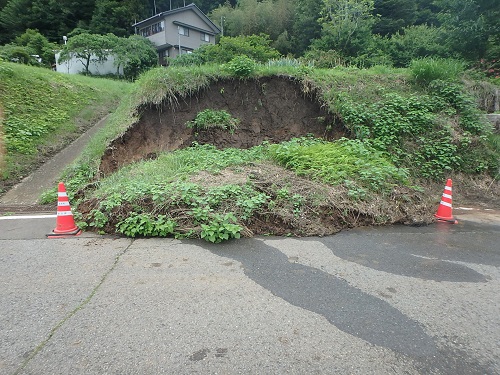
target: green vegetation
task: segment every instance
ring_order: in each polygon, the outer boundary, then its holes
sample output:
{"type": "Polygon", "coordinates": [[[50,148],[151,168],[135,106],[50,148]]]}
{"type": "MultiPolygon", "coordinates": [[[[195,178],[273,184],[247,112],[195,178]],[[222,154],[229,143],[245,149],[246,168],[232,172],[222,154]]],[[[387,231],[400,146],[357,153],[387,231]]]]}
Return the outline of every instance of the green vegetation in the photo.
{"type": "Polygon", "coordinates": [[[269,60],[279,58],[280,54],[275,48],[271,47],[271,41],[267,35],[252,35],[248,36],[224,37],[215,45],[208,44],[203,46],[192,53],[184,55],[179,58],[172,59],[169,63],[173,66],[178,66],[201,65],[209,63],[214,64],[222,64],[229,63],[230,69],[240,74],[238,76],[248,76],[250,72],[254,70],[255,62],[265,63],[269,60]],[[242,69],[238,69],[241,65],[242,69]]]}
{"type": "MultiPolygon", "coordinates": [[[[105,128],[91,142],[78,161],[64,172],[67,190],[79,212],[77,216],[81,227],[105,233],[121,233],[127,236],[172,236],[178,238],[202,238],[213,243],[249,235],[254,232],[303,235],[331,233],[359,222],[370,224],[401,222],[426,222],[426,215],[430,216],[419,185],[443,178],[452,173],[497,176],[499,164],[498,137],[491,135],[491,127],[482,122],[474,101],[461,81],[466,73],[459,67],[450,75],[450,61],[432,59],[415,63],[420,69],[396,69],[384,66],[361,69],[350,67],[315,69],[294,59],[284,59],[262,64],[253,61],[252,77],[245,77],[223,65],[207,65],[154,69],[141,76],[134,85],[79,76],[68,76],[14,64],[0,63],[3,93],[4,127],[10,174],[15,169],[13,164],[41,149],[61,131],[61,127],[75,133],[72,118],[96,100],[111,99],[129,87],[133,88],[110,117],[105,128]],[[187,148],[159,154],[155,160],[142,161],[126,166],[109,176],[98,176],[99,162],[110,142],[125,133],[138,119],[140,109],[153,105],[169,105],[175,108],[180,101],[219,80],[253,80],[272,75],[299,81],[305,93],[316,93],[329,112],[341,121],[351,139],[343,138],[332,142],[306,137],[276,144],[264,144],[245,150],[231,148],[220,150],[211,145],[194,144],[187,148]],[[409,215],[407,205],[413,208],[419,215],[409,215]],[[322,226],[325,221],[336,223],[326,229],[322,226]],[[27,102],[21,93],[37,99],[27,102]],[[431,72],[422,80],[422,72],[431,72]]],[[[199,130],[214,127],[235,131],[242,125],[225,110],[205,108],[188,125],[199,130]]],[[[46,200],[55,200],[54,192],[46,195],[46,200]]]]}
{"type": "Polygon", "coordinates": [[[255,61],[245,55],[241,55],[234,58],[229,62],[225,65],[225,69],[228,70],[231,75],[241,78],[248,77],[252,75],[256,68],[255,61]]]}
{"type": "MultiPolygon", "coordinates": [[[[173,236],[177,238],[201,238],[213,242],[250,235],[255,224],[276,219],[287,231],[298,235],[311,234],[311,223],[325,215],[335,215],[340,229],[360,217],[372,224],[392,223],[399,214],[382,203],[390,199],[397,207],[410,204],[414,207],[424,206],[419,185],[423,179],[440,181],[450,173],[480,174],[485,172],[495,176],[498,166],[498,153],[490,128],[482,121],[474,102],[459,79],[460,73],[437,75],[435,80],[422,84],[413,70],[378,66],[370,69],[340,68],[326,70],[314,69],[290,60],[257,66],[251,79],[269,75],[287,75],[301,80],[305,91],[316,91],[332,113],[342,120],[347,130],[355,139],[343,139],[332,142],[306,137],[275,145],[263,144],[247,150],[232,149],[218,150],[213,146],[195,144],[188,148],[158,155],[157,159],[139,162],[125,167],[105,178],[97,178],[98,161],[104,151],[103,145],[120,135],[136,121],[136,110],[144,105],[166,103],[175,107],[179,100],[216,81],[231,78],[227,69],[215,65],[186,68],[155,69],[140,77],[134,90],[109,121],[110,126],[94,141],[77,165],[65,171],[71,197],[78,191],[81,226],[97,231],[122,233],[128,236],[173,236]],[[332,188],[340,194],[332,203],[332,188]],[[229,182],[220,176],[233,175],[229,182]],[[310,180],[317,181],[312,187],[307,184],[310,180]],[[254,174],[254,170],[269,172],[254,174]],[[278,174],[272,168],[281,168],[278,174]]],[[[190,126],[204,128],[214,125],[231,129],[230,121],[234,120],[228,112],[208,109],[200,111],[190,126]]]]}
{"type": "Polygon", "coordinates": [[[31,29],[27,29],[23,34],[17,37],[13,43],[2,46],[0,46],[0,57],[7,61],[13,61],[25,64],[39,66],[50,66],[55,60],[54,52],[57,48],[56,44],[49,42],[46,37],[45,37],[36,30],[31,29]]]}
{"type": "Polygon", "coordinates": [[[237,127],[238,123],[239,125],[240,120],[236,118],[232,118],[228,112],[224,110],[218,110],[206,109],[197,114],[194,120],[187,123],[187,127],[192,128],[199,130],[214,128],[220,128],[229,131],[232,135],[237,127]]]}
{"type": "Polygon", "coordinates": [[[423,59],[417,59],[412,61],[410,65],[410,69],[415,81],[419,84],[430,84],[433,80],[453,81],[457,81],[463,73],[465,69],[465,63],[454,59],[425,58],[423,59]]]}
{"type": "Polygon", "coordinates": [[[47,156],[76,138],[84,128],[94,123],[115,106],[118,100],[129,87],[126,83],[116,82],[77,76],[62,75],[45,69],[4,62],[0,62],[0,95],[4,118],[2,124],[6,154],[4,158],[6,166],[1,170],[0,187],[19,178],[34,167],[39,159],[47,156]]]}
{"type": "Polygon", "coordinates": [[[328,142],[312,139],[297,139],[292,141],[270,146],[269,151],[273,159],[283,166],[294,171],[298,176],[303,176],[329,184],[334,185],[345,183],[349,186],[350,196],[358,198],[365,197],[367,192],[390,192],[393,187],[399,184],[405,185],[409,183],[408,170],[396,168],[384,154],[370,147],[368,143],[357,140],[342,139],[335,142],[328,142]],[[360,192],[364,196],[359,196],[360,192]]]}

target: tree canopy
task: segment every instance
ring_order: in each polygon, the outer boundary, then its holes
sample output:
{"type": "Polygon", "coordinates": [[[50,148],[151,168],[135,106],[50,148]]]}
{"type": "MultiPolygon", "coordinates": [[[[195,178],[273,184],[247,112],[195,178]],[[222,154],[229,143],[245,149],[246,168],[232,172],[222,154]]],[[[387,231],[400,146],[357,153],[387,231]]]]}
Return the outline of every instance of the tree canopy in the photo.
{"type": "Polygon", "coordinates": [[[269,36],[270,46],[284,55],[303,56],[313,56],[316,52],[325,58],[325,52],[332,51],[334,57],[350,63],[366,65],[381,63],[392,63],[396,66],[406,66],[411,59],[432,55],[461,58],[471,61],[487,60],[500,60],[500,2],[496,0],[161,0],[90,0],[83,2],[72,0],[0,0],[0,44],[16,43],[16,39],[29,29],[36,30],[50,42],[62,44],[62,35],[73,36],[83,33],[104,35],[111,33],[119,37],[127,38],[133,34],[132,24],[162,11],[178,8],[193,2],[223,29],[224,36],[235,37],[264,34],[269,36]]]}

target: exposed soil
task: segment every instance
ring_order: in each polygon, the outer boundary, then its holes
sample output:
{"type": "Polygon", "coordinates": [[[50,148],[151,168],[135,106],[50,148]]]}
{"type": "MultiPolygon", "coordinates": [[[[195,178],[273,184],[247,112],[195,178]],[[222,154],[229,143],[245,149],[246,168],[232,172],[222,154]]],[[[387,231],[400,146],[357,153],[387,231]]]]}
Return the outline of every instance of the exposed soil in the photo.
{"type": "Polygon", "coordinates": [[[275,143],[310,134],[327,139],[336,139],[347,135],[347,131],[340,122],[336,122],[332,115],[322,108],[314,93],[304,94],[300,84],[287,78],[268,77],[255,80],[227,80],[214,83],[210,87],[184,99],[174,106],[166,105],[143,108],[140,120],[121,137],[112,142],[102,159],[100,170],[102,174],[108,174],[127,164],[141,159],[154,158],[158,152],[169,151],[189,146],[195,141],[201,144],[210,143],[219,148],[249,148],[260,144],[264,141],[275,143]],[[241,121],[234,133],[221,129],[197,131],[186,126],[186,122],[194,120],[197,114],[206,109],[225,110],[241,121]]]}

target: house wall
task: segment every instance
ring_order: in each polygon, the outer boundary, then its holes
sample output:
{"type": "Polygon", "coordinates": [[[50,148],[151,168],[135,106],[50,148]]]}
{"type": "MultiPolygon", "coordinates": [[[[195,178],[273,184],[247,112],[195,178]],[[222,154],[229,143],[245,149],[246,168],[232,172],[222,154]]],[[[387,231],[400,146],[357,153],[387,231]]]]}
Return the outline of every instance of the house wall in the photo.
{"type": "MultiPolygon", "coordinates": [[[[173,45],[177,45],[179,43],[178,34],[178,26],[173,23],[175,20],[191,26],[197,27],[210,33],[211,31],[203,21],[198,16],[194,11],[190,10],[183,13],[181,18],[174,14],[165,17],[166,34],[170,40],[166,41],[173,45]]],[[[181,46],[193,49],[199,48],[202,45],[209,43],[201,40],[201,32],[190,28],[188,36],[181,35],[181,46]]],[[[212,34],[210,37],[210,43],[214,44],[215,42],[215,38],[212,34]]]]}
{"type": "MultiPolygon", "coordinates": [[[[215,35],[210,35],[210,41],[208,42],[201,39],[202,32],[189,28],[191,26],[207,31],[208,34],[213,34],[212,30],[198,14],[193,9],[188,9],[184,11],[165,15],[163,18],[159,17],[155,17],[146,23],[140,26],[140,29],[164,20],[164,31],[147,36],[156,46],[162,46],[168,44],[176,46],[180,43],[183,48],[190,50],[196,49],[205,44],[215,44],[215,35]],[[187,25],[189,29],[189,36],[180,35],[179,38],[178,27],[173,21],[177,21],[187,25]]],[[[177,47],[168,47],[168,53],[170,58],[175,58],[180,53],[177,47]]]]}
{"type": "MultiPolygon", "coordinates": [[[[147,37],[150,40],[156,45],[163,45],[167,43],[167,33],[166,31],[168,27],[165,24],[165,30],[161,32],[154,34],[151,35],[147,37]]],[[[155,22],[151,22],[154,23],[159,22],[157,21],[155,22]]]]}

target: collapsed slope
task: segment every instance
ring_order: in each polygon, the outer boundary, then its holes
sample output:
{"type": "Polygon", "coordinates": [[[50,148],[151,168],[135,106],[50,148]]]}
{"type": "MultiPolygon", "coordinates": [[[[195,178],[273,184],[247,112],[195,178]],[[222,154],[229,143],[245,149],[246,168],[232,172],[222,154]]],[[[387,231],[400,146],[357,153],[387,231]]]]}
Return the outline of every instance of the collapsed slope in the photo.
{"type": "Polygon", "coordinates": [[[439,202],[445,172],[478,174],[493,166],[494,151],[485,146],[487,133],[458,82],[436,81],[434,85],[420,87],[412,82],[407,70],[368,70],[348,69],[316,70],[290,69],[286,75],[275,70],[262,70],[244,79],[234,79],[220,67],[202,66],[186,68],[155,69],[142,77],[114,122],[115,128],[101,145],[110,145],[75,169],[75,180],[80,180],[98,167],[100,172],[90,184],[82,185],[76,194],[83,227],[108,233],[122,233],[128,236],[174,236],[178,238],[204,238],[213,242],[255,234],[327,235],[349,227],[362,225],[407,224],[431,223],[439,202]],[[200,115],[209,110],[228,114],[234,121],[229,127],[216,122],[199,125],[200,115]]]}
{"type": "Polygon", "coordinates": [[[432,220],[427,200],[417,191],[403,186],[393,189],[386,202],[382,197],[373,196],[371,200],[352,199],[351,194],[364,194],[362,189],[357,190],[356,183],[348,187],[340,185],[334,187],[296,174],[269,161],[267,155],[261,159],[255,155],[268,153],[267,144],[281,144],[295,138],[310,136],[330,141],[349,137],[350,133],[339,119],[328,111],[315,90],[295,78],[272,76],[241,80],[220,78],[186,96],[176,96],[174,100],[163,99],[157,104],[142,104],[138,109],[138,118],[118,137],[111,141],[103,155],[100,164],[101,187],[95,194],[87,192],[78,209],[90,227],[110,233],[117,231],[129,235],[174,235],[180,237],[207,236],[208,227],[218,227],[223,232],[209,241],[217,242],[227,236],[271,233],[281,235],[291,234],[301,236],[333,234],[347,227],[393,223],[427,223],[432,220]],[[224,110],[240,121],[234,131],[219,128],[195,129],[186,126],[201,112],[207,109],[224,110]],[[199,164],[193,157],[212,159],[197,173],[184,173],[168,169],[158,173],[158,181],[143,184],[144,180],[152,178],[150,170],[165,164],[180,169],[186,168],[185,163],[199,164]],[[249,149],[254,156],[237,166],[218,161],[228,158],[223,149],[249,149]],[[125,177],[124,185],[118,180],[130,173],[133,177],[144,176],[139,184],[125,177]],[[184,156],[165,152],[186,149],[188,157],[184,156]],[[119,192],[127,190],[132,185],[130,199],[119,192]],[[147,229],[136,229],[148,221],[147,229]],[[212,145],[221,151],[211,150],[212,145]],[[177,189],[184,191],[178,195],[177,189]]]}
{"type": "Polygon", "coordinates": [[[101,160],[100,172],[107,175],[125,165],[138,160],[153,158],[160,152],[171,151],[189,146],[194,142],[201,144],[212,144],[219,148],[249,148],[260,144],[265,141],[277,143],[309,134],[331,140],[347,136],[347,131],[340,122],[335,123],[333,116],[323,108],[314,93],[305,94],[297,81],[282,77],[273,76],[250,80],[238,80],[230,79],[220,80],[192,95],[181,99],[177,102],[165,102],[159,105],[145,106],[139,110],[141,118],[121,136],[113,141],[107,149],[101,160]],[[206,129],[198,130],[186,127],[188,121],[193,121],[198,113],[207,108],[215,110],[224,110],[241,121],[233,133],[223,129],[206,129]]]}

